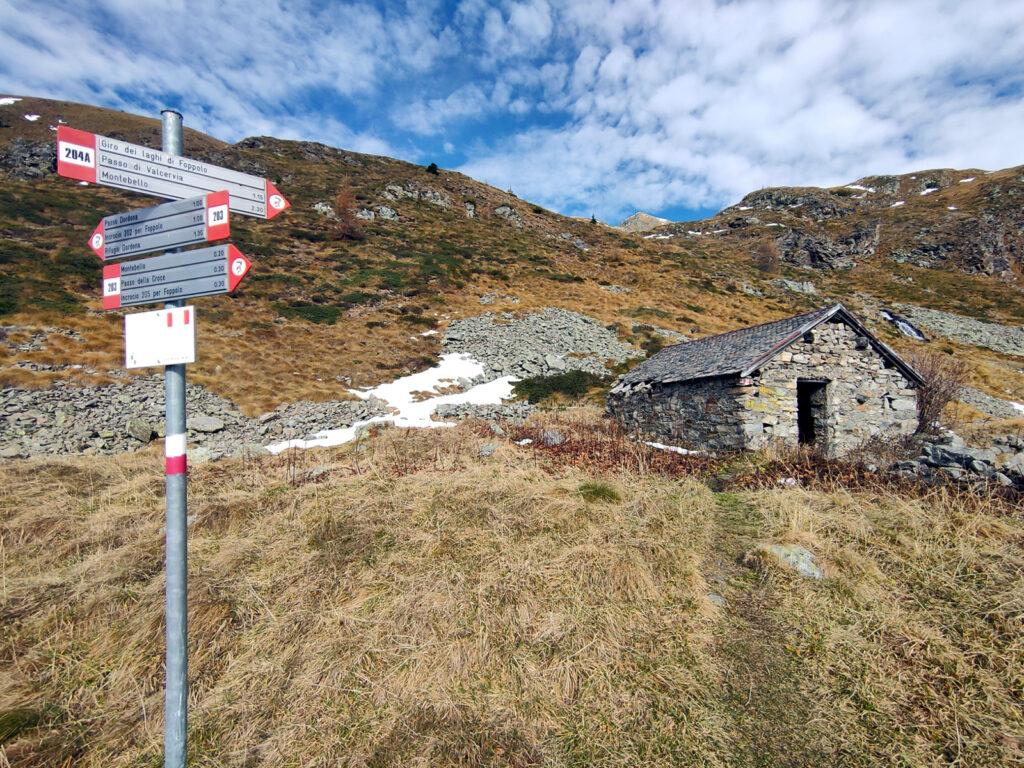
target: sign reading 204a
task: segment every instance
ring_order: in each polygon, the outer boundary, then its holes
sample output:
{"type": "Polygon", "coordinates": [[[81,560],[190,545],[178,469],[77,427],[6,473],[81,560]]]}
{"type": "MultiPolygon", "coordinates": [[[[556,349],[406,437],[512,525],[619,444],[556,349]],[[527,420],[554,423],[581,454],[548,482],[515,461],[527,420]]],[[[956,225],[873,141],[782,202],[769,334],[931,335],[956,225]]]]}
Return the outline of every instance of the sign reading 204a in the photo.
{"type": "Polygon", "coordinates": [[[174,200],[185,199],[223,190],[228,192],[231,212],[270,220],[291,206],[271,180],[221,167],[190,158],[173,155],[139,145],[61,125],[57,132],[58,155],[57,170],[59,175],[88,182],[174,200]]]}

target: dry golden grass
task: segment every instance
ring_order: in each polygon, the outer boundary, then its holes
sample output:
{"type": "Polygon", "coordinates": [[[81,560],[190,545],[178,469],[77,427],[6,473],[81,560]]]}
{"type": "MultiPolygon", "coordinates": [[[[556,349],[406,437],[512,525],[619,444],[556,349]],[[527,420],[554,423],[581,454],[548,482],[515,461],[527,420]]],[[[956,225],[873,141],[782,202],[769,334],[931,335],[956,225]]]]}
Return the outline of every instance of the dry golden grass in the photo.
{"type": "MultiPolygon", "coordinates": [[[[504,440],[489,459],[476,454],[485,439],[467,424],[454,429],[407,433],[388,429],[347,448],[201,466],[191,473],[190,575],[192,766],[513,766],[1010,765],[1022,758],[1022,521],[1001,507],[944,491],[914,501],[879,492],[752,491],[714,493],[698,480],[640,471],[582,469],[504,440]],[[778,571],[754,572],[737,564],[745,551],[759,541],[800,541],[816,551],[828,575],[824,582],[807,582],[778,571]],[[723,608],[708,601],[711,590],[727,598],[723,608]]],[[[35,722],[1,747],[10,765],[158,765],[162,722],[162,478],[153,452],[110,459],[35,460],[0,465],[0,724],[35,722]]],[[[591,425],[578,413],[560,424],[574,441],[591,425]]]]}

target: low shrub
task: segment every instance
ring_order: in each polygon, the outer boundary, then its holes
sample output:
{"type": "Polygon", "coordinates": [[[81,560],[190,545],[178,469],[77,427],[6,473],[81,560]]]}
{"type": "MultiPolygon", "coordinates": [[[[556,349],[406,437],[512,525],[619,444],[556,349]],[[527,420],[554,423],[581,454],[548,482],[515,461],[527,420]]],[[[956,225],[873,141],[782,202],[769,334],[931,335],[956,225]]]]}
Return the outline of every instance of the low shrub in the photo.
{"type": "Polygon", "coordinates": [[[616,502],[621,501],[621,496],[612,486],[606,483],[597,481],[587,481],[580,484],[578,488],[579,493],[586,502],[616,502]]]}
{"type": "Polygon", "coordinates": [[[521,380],[514,385],[514,391],[517,396],[526,398],[529,403],[536,403],[556,395],[561,395],[573,400],[578,400],[587,394],[591,390],[609,384],[608,377],[603,377],[589,372],[573,370],[549,376],[536,376],[521,380]]]}
{"type": "Polygon", "coordinates": [[[301,320],[318,324],[335,324],[341,313],[341,307],[329,305],[317,305],[307,302],[292,302],[287,304],[281,303],[274,304],[274,309],[281,315],[288,318],[301,320]]]}

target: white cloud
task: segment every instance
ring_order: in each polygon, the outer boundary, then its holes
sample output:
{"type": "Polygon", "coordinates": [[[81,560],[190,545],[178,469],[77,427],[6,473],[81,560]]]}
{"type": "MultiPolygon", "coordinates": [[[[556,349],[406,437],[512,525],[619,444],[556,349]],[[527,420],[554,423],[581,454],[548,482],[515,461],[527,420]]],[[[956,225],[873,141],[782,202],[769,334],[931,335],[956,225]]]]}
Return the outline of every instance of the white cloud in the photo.
{"type": "Polygon", "coordinates": [[[938,165],[1003,167],[1024,162],[1024,79],[1024,3],[977,2],[968,4],[928,0],[851,3],[818,0],[669,3],[586,0],[571,4],[557,23],[574,50],[564,92],[571,118],[559,128],[527,131],[481,152],[460,170],[470,174],[484,173],[500,186],[513,186],[520,194],[574,213],[597,212],[611,220],[641,208],[721,206],[764,184],[834,184],[872,173],[901,172],[938,165]]]}
{"type": "Polygon", "coordinates": [[[1024,161],[1024,1],[852,0],[567,0],[461,0],[453,11],[435,1],[380,4],[221,0],[217,3],[183,2],[160,8],[127,0],[75,0],[59,3],[0,1],[0,88],[4,93],[47,95],[154,114],[177,95],[189,125],[230,140],[257,133],[306,138],[383,154],[398,144],[416,156],[418,142],[440,135],[471,158],[461,170],[557,209],[614,219],[640,208],[719,207],[762,185],[844,183],[864,175],[940,166],[1004,167],[1024,161]]]}

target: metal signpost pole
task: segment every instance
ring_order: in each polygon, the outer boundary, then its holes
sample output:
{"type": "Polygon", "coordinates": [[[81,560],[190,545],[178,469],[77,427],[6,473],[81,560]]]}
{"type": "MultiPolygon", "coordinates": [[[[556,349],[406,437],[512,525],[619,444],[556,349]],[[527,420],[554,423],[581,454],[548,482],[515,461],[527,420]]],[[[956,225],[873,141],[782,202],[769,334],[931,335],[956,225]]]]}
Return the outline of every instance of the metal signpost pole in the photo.
{"type": "MultiPolygon", "coordinates": [[[[166,523],[166,655],[164,768],[184,768],[186,764],[187,730],[187,496],[186,453],[185,364],[165,366],[166,421],[165,426],[166,523]]],[[[179,156],[183,153],[182,114],[172,110],[162,110],[162,150],[169,155],[179,156]]],[[[166,302],[167,309],[182,306],[183,301],[177,300],[166,302]]]]}

